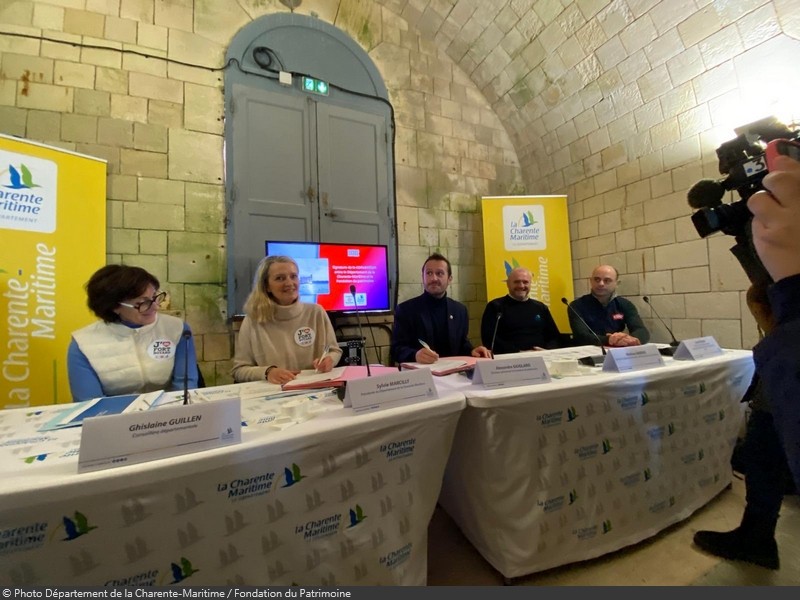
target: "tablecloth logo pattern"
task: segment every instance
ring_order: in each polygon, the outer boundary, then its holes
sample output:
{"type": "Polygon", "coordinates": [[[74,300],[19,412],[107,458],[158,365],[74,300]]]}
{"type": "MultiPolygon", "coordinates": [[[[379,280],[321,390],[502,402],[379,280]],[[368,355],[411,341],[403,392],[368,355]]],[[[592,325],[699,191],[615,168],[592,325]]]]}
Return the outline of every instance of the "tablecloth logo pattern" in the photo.
{"type": "Polygon", "coordinates": [[[217,483],[217,491],[221,493],[226,493],[227,498],[234,500],[267,494],[273,489],[273,485],[275,481],[275,472],[266,472],[261,474],[240,478],[232,479],[226,482],[217,483]]]}
{"type": "MultiPolygon", "coordinates": [[[[64,562],[60,571],[63,581],[92,582],[92,574],[104,573],[107,578],[93,583],[101,585],[170,585],[201,575],[203,583],[226,581],[245,585],[254,581],[287,585],[293,583],[335,585],[342,579],[347,583],[391,584],[406,581],[424,582],[424,553],[413,552],[425,538],[426,524],[417,514],[430,499],[419,504],[418,496],[433,483],[416,479],[411,463],[421,441],[418,435],[357,441],[341,453],[321,455],[306,451],[277,456],[270,469],[261,459],[238,465],[232,473],[221,467],[202,484],[191,474],[155,488],[157,498],[170,498],[170,506],[138,495],[143,491],[118,491],[89,510],[84,508],[69,517],[82,537],[102,531],[99,539],[66,556],[52,547],[48,554],[64,562]],[[153,559],[164,561],[164,550],[176,544],[183,551],[162,570],[153,559]],[[332,554],[350,565],[349,571],[330,571],[332,554]],[[227,502],[237,502],[237,509],[220,514],[217,496],[227,502]],[[285,558],[299,552],[307,570],[286,567],[296,561],[285,558]],[[297,482],[308,478],[315,481],[315,489],[298,489],[297,482]],[[288,470],[290,486],[282,486],[277,473],[288,470]],[[403,459],[400,469],[386,470],[386,466],[395,459],[403,459]],[[100,508],[119,501],[115,513],[108,513],[100,508]],[[87,517],[102,511],[100,523],[87,517]],[[285,520],[305,514],[309,517],[305,521],[285,520]],[[340,504],[343,494],[351,498],[345,506],[340,504]],[[386,551],[386,545],[394,542],[396,550],[386,551]],[[380,450],[381,461],[369,457],[380,450]],[[253,570],[254,561],[263,567],[253,570]],[[415,573],[409,581],[408,568],[415,573]]],[[[19,554],[20,541],[6,544],[13,561],[0,570],[0,582],[11,576],[16,581],[43,581],[40,571],[47,562],[31,562],[32,555],[19,554]]],[[[426,460],[431,460],[432,436],[426,436],[426,460]]],[[[44,532],[52,531],[45,522],[41,526],[44,532]]]]}
{"type": "Polygon", "coordinates": [[[675,502],[675,496],[670,496],[669,498],[660,501],[650,505],[648,509],[650,513],[658,513],[663,511],[670,507],[674,506],[675,502]]]}
{"type": "Polygon", "coordinates": [[[180,583],[199,571],[199,569],[194,568],[191,561],[184,557],[180,557],[179,564],[172,562],[170,566],[172,578],[172,581],[168,582],[170,584],[180,583]]]}
{"type": "Polygon", "coordinates": [[[26,464],[31,464],[35,462],[42,462],[48,457],[49,453],[45,453],[41,454],[28,456],[23,459],[26,464]]]}
{"type": "Polygon", "coordinates": [[[330,536],[338,533],[342,520],[343,515],[339,512],[325,517],[308,521],[295,527],[295,534],[301,536],[303,540],[308,541],[330,536]]]}
{"type": "Polygon", "coordinates": [[[639,406],[643,406],[648,403],[649,400],[644,393],[641,396],[637,395],[622,397],[616,399],[616,402],[619,407],[624,410],[631,410],[639,408],[639,406]]]}
{"type": "Polygon", "coordinates": [[[557,426],[562,424],[563,418],[563,409],[558,411],[545,413],[536,415],[536,421],[539,422],[542,427],[552,427],[557,426]]]}
{"type": "MultiPolygon", "coordinates": [[[[11,481],[26,487],[25,501],[2,507],[0,519],[0,584],[127,585],[278,585],[425,585],[427,525],[436,500],[447,455],[463,401],[451,398],[439,403],[425,403],[403,411],[402,421],[379,414],[367,420],[350,416],[338,406],[322,426],[312,420],[272,436],[270,426],[258,427],[252,419],[248,442],[220,453],[202,453],[181,459],[180,466],[161,460],[147,469],[116,469],[53,494],[38,494],[27,484],[29,470],[39,465],[72,474],[77,460],[64,455],[80,437],[80,430],[57,431],[56,439],[0,447],[11,481]],[[63,515],[76,522],[75,509],[86,516],[86,533],[64,544],[63,515]],[[26,465],[21,458],[49,451],[47,461],[26,465]],[[39,531],[19,531],[41,522],[39,531]]],[[[0,442],[28,439],[53,411],[26,417],[26,411],[0,411],[0,442]]],[[[263,414],[253,401],[243,418],[263,414]]]]}
{"type": "MultiPolygon", "coordinates": [[[[187,487],[185,487],[182,492],[175,493],[174,497],[176,514],[183,514],[195,508],[204,502],[199,500],[195,491],[187,487]]],[[[136,501],[136,505],[141,505],[141,502],[136,501]]],[[[144,510],[142,505],[141,511],[144,510]]]]}
{"type": "Polygon", "coordinates": [[[380,446],[380,452],[385,454],[387,460],[391,461],[402,458],[407,458],[413,455],[416,442],[416,438],[410,438],[405,440],[395,442],[393,441],[380,446]]]}
{"type": "Polygon", "coordinates": [[[119,579],[111,579],[106,581],[103,585],[106,586],[133,586],[137,587],[146,586],[153,586],[157,584],[158,581],[159,569],[153,569],[134,574],[130,576],[119,579]]]}
{"type": "Polygon", "coordinates": [[[394,569],[409,559],[410,558],[413,545],[412,543],[408,543],[400,548],[380,557],[379,563],[389,569],[394,569]]]}
{"type": "Polygon", "coordinates": [[[75,511],[72,517],[67,516],[63,516],[62,520],[67,537],[62,540],[64,541],[72,541],[84,535],[97,528],[95,525],[90,525],[87,517],[79,511],[75,511]]]}
{"type": "Polygon", "coordinates": [[[7,529],[0,530],[0,555],[9,552],[15,552],[22,551],[38,547],[45,543],[48,527],[48,523],[43,521],[26,524],[7,529]]]}
{"type": "MultiPolygon", "coordinates": [[[[619,478],[619,482],[626,487],[631,487],[639,484],[643,479],[642,473],[638,471],[625,475],[619,478]]],[[[611,491],[610,490],[607,485],[607,491],[611,491]]]]}
{"type": "Polygon", "coordinates": [[[348,526],[349,529],[356,526],[361,523],[367,518],[363,511],[362,507],[357,504],[354,508],[350,508],[349,511],[350,524],[348,526]]]}
{"type": "MultiPolygon", "coordinates": [[[[560,510],[565,506],[565,495],[561,495],[555,497],[549,498],[543,501],[538,501],[537,505],[542,508],[543,512],[547,513],[560,510]]],[[[569,495],[570,500],[569,503],[573,503],[573,494],[576,499],[577,497],[576,491],[572,490],[569,495]]]]}
{"type": "Polygon", "coordinates": [[[720,491],[730,473],[729,457],[740,423],[739,400],[749,379],[740,359],[736,365],[696,365],[692,375],[652,380],[640,377],[600,384],[569,397],[534,393],[528,401],[470,406],[462,417],[446,474],[440,502],[482,554],[506,577],[515,577],[594,556],[597,552],[622,547],[682,518],[720,491]],[[484,443],[501,435],[508,454],[532,457],[512,473],[516,483],[541,491],[533,506],[523,496],[514,502],[505,502],[502,515],[491,508],[498,498],[509,498],[508,483],[475,479],[481,474],[499,468],[503,458],[485,452],[484,443]],[[534,436],[511,437],[510,432],[532,418],[540,427],[534,436]],[[565,404],[580,415],[577,427],[567,420],[565,404]],[[578,491],[573,503],[562,503],[560,498],[569,488],[578,491]],[[482,470],[474,471],[477,460],[486,461],[482,470]]]}
{"type": "Polygon", "coordinates": [[[301,474],[301,469],[296,463],[292,463],[291,468],[286,467],[284,468],[285,482],[283,486],[284,488],[293,486],[306,477],[301,474]]]}
{"type": "Polygon", "coordinates": [[[574,454],[578,456],[582,460],[594,458],[598,455],[598,449],[600,445],[596,443],[588,445],[579,447],[574,450],[574,454]]]}

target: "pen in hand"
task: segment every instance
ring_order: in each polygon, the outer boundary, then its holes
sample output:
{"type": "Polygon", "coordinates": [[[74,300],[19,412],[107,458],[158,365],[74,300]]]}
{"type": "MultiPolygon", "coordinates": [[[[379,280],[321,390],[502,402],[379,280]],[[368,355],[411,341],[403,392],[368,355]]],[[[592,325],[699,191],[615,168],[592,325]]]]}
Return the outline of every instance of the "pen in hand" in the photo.
{"type": "Polygon", "coordinates": [[[316,373],[319,373],[319,366],[330,350],[331,346],[329,344],[324,347],[322,355],[316,362],[317,365],[315,369],[316,373]]]}
{"type": "Polygon", "coordinates": [[[418,339],[418,341],[424,349],[418,351],[415,356],[416,360],[421,363],[426,364],[430,364],[435,362],[439,359],[439,355],[430,347],[430,345],[421,339],[418,339]]]}

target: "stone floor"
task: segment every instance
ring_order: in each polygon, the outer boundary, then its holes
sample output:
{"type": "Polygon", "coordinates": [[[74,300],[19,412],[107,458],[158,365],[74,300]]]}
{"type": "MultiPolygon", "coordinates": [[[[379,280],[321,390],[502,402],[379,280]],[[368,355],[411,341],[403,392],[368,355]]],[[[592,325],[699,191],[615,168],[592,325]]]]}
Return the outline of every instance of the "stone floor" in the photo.
{"type": "MultiPolygon", "coordinates": [[[[795,495],[785,498],[777,533],[781,570],[773,571],[745,563],[727,561],[705,554],[692,544],[693,533],[701,528],[722,531],[733,529],[739,524],[744,504],[744,482],[734,478],[734,485],[686,520],[641,543],[593,560],[577,563],[514,579],[511,585],[540,586],[617,586],[621,585],[668,586],[731,586],[746,585],[777,586],[800,585],[800,497],[795,495]]],[[[503,586],[503,577],[490,566],[472,546],[445,512],[438,506],[429,527],[428,586],[503,586]]]]}

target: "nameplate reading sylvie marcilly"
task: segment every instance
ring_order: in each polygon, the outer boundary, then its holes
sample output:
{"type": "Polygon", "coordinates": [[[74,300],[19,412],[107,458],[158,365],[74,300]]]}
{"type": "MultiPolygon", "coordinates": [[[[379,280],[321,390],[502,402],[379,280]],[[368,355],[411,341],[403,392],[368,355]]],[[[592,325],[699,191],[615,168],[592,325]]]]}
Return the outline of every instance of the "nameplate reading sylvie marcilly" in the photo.
{"type": "Polygon", "coordinates": [[[700,360],[724,354],[724,352],[718,344],[713,336],[706,336],[704,337],[687,339],[681,342],[673,355],[673,360],[700,360]]]}
{"type": "Polygon", "coordinates": [[[608,349],[607,354],[603,362],[603,372],[628,372],[642,370],[664,366],[664,361],[655,344],[644,344],[644,345],[614,348],[608,349]]]}
{"type": "Polygon", "coordinates": [[[481,384],[488,389],[523,386],[547,383],[552,381],[543,357],[526,356],[528,357],[514,357],[490,360],[481,360],[477,361],[473,378],[473,384],[481,384]]]}
{"type": "Polygon", "coordinates": [[[241,443],[241,400],[237,397],[193,404],[176,406],[126,414],[88,418],[83,422],[79,455],[78,472],[83,473],[139,463],[241,443]]]}
{"type": "Polygon", "coordinates": [[[414,369],[384,375],[351,380],[347,382],[344,406],[351,407],[358,414],[413,404],[438,398],[438,393],[434,384],[432,374],[429,369],[414,369]]]}

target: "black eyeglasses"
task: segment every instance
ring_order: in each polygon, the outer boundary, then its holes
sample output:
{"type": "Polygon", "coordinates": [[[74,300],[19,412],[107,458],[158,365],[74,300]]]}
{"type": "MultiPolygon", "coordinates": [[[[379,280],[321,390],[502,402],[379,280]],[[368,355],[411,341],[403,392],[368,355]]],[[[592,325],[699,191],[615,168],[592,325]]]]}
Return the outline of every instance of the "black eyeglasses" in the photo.
{"type": "Polygon", "coordinates": [[[141,313],[147,312],[154,303],[158,305],[166,298],[167,292],[161,291],[150,299],[144,300],[135,304],[121,302],[117,303],[122,306],[134,309],[141,313]]]}

